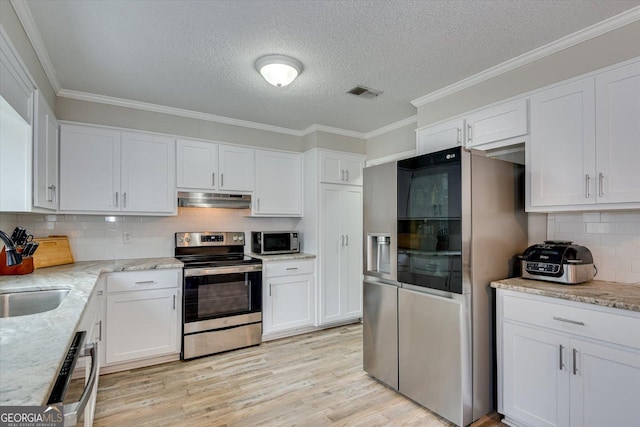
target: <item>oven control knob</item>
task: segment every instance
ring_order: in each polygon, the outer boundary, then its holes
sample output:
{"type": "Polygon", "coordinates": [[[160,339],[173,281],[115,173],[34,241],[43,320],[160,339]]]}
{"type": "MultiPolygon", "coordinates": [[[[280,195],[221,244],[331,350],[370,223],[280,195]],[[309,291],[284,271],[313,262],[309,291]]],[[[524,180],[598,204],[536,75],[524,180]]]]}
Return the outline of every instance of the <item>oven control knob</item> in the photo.
{"type": "Polygon", "coordinates": [[[185,237],[184,240],[185,242],[189,243],[191,239],[189,238],[191,237],[185,237]]]}
{"type": "Polygon", "coordinates": [[[244,240],[244,236],[240,235],[239,237],[238,235],[238,240],[243,241],[244,240]]]}
{"type": "Polygon", "coordinates": [[[233,236],[233,240],[236,241],[238,240],[238,236],[233,236]]]}
{"type": "Polygon", "coordinates": [[[178,240],[179,243],[183,243],[184,242],[184,238],[182,237],[181,236],[178,240]]]}

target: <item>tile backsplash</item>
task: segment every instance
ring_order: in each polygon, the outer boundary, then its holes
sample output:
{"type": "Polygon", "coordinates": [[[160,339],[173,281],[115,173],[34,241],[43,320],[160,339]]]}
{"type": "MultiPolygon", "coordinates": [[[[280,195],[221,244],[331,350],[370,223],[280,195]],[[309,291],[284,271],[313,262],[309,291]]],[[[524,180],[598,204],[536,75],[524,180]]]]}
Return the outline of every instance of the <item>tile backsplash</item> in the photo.
{"type": "Polygon", "coordinates": [[[595,279],[628,283],[640,283],[640,211],[623,211],[619,212],[556,213],[547,215],[547,239],[570,240],[577,244],[585,246],[591,250],[598,273],[595,279]]]}
{"type": "MultiPolygon", "coordinates": [[[[291,218],[261,218],[249,217],[248,209],[179,208],[177,216],[169,217],[139,216],[74,215],[64,214],[49,215],[41,214],[0,214],[0,230],[10,233],[16,225],[25,226],[35,237],[44,237],[52,235],[68,235],[73,255],[76,261],[130,258],[164,257],[173,256],[175,232],[196,231],[244,231],[248,242],[251,231],[274,230],[292,230],[299,219],[291,218]],[[124,243],[124,232],[129,232],[131,236],[131,243],[124,243]]],[[[251,252],[250,243],[245,245],[245,252],[251,252]]]]}

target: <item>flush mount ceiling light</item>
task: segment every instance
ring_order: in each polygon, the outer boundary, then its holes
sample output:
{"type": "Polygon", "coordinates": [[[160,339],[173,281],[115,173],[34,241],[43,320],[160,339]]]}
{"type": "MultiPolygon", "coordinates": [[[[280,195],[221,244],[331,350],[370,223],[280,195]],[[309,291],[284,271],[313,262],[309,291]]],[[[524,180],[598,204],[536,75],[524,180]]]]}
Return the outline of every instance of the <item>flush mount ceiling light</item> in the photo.
{"type": "Polygon", "coordinates": [[[300,61],[294,58],[282,55],[267,55],[260,58],[256,61],[255,66],[258,71],[264,78],[267,82],[277,87],[281,87],[286,86],[292,82],[302,71],[303,67],[300,61]]]}

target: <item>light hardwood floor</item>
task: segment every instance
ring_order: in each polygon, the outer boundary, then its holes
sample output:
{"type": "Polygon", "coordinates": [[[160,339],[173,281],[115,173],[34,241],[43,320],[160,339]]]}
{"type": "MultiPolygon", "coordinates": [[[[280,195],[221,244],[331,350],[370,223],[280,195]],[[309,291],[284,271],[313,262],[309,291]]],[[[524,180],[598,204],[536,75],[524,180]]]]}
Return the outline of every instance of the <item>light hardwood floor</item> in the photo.
{"type": "MultiPolygon", "coordinates": [[[[368,426],[451,426],[448,422],[374,380],[362,370],[362,324],[355,324],[264,343],[259,346],[225,353],[185,362],[175,362],[107,375],[100,377],[98,397],[94,426],[368,426]]],[[[478,420],[474,425],[484,427],[503,426],[494,416],[478,420]]]]}

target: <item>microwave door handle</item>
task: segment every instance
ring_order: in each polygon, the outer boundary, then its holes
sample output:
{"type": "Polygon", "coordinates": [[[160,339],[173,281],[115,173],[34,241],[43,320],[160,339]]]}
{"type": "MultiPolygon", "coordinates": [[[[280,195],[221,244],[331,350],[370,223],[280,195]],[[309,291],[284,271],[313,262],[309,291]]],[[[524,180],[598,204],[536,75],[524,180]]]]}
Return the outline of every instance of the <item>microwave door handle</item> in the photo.
{"type": "Polygon", "coordinates": [[[83,356],[87,356],[86,352],[88,352],[91,357],[91,370],[90,375],[84,389],[78,402],[76,402],[69,404],[65,404],[63,408],[64,418],[64,426],[75,426],[78,422],[79,414],[83,413],[84,409],[90,398],[98,375],[98,361],[97,359],[98,343],[94,342],[86,347],[83,356]]]}

